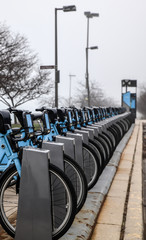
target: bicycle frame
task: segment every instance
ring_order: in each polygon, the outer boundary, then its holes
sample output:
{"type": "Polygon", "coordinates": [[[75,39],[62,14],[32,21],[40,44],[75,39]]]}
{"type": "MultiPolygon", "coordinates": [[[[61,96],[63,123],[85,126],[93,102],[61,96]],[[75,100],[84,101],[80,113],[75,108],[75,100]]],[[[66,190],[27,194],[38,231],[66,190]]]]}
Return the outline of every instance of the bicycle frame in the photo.
{"type": "Polygon", "coordinates": [[[16,148],[17,148],[16,143],[15,144],[12,140],[12,133],[10,115],[9,111],[5,110],[1,110],[3,111],[0,111],[0,148],[0,172],[2,172],[6,170],[10,165],[14,163],[18,171],[18,172],[20,176],[21,170],[21,165],[16,148]]]}
{"type": "Polygon", "coordinates": [[[24,129],[23,129],[19,132],[21,133],[21,137],[20,139],[16,139],[18,138],[12,140],[13,133],[12,129],[9,124],[9,128],[5,130],[5,132],[4,133],[0,133],[0,147],[1,145],[0,152],[0,172],[4,172],[11,164],[15,164],[17,170],[19,174],[20,177],[21,173],[21,164],[20,160],[18,156],[18,150],[22,147],[31,146],[36,147],[38,147],[32,144],[31,138],[28,138],[28,136],[31,137],[32,136],[34,131],[30,113],[26,112],[22,114],[24,119],[25,117],[26,121],[24,121],[25,125],[24,129]]]}

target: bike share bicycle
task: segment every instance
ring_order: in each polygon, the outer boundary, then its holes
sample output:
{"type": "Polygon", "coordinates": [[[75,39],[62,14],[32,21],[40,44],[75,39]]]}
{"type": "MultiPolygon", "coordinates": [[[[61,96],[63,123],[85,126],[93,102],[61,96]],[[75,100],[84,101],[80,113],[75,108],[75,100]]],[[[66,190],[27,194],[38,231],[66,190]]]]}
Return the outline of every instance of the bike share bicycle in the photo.
{"type": "MultiPolygon", "coordinates": [[[[96,162],[93,163],[93,160],[92,162],[88,167],[88,172],[90,168],[91,165],[92,171],[92,176],[96,177],[95,178],[91,178],[95,180],[93,186],[94,186],[102,171],[110,159],[116,146],[113,145],[117,143],[116,142],[113,134],[107,129],[106,131],[102,129],[102,132],[100,133],[92,139],[89,138],[89,143],[87,147],[90,147],[94,153],[94,155],[96,158],[96,162]],[[94,163],[97,164],[98,162],[98,168],[94,168],[94,171],[92,167],[93,165],[94,167],[94,163]],[[96,170],[98,169],[99,171],[96,170]]],[[[63,109],[65,108],[60,108],[62,109],[58,109],[58,114],[59,120],[57,126],[58,130],[60,134],[66,134],[67,130],[74,132],[75,128],[75,124],[77,128],[82,130],[91,131],[92,129],[97,130],[97,128],[101,127],[100,125],[94,126],[89,113],[89,109],[85,109],[85,108],[79,111],[78,110],[74,108],[75,113],[73,116],[73,110],[69,108],[63,109]],[[78,112],[80,112],[80,115],[78,115],[78,112]],[[89,124],[89,129],[88,127],[89,124]]],[[[102,115],[103,120],[104,120],[106,115],[102,115]]],[[[88,174],[85,172],[87,178],[88,180],[88,174]]],[[[106,121],[104,124],[105,125],[106,121]]],[[[122,138],[123,134],[121,137],[122,138]]]]}
{"type": "MultiPolygon", "coordinates": [[[[111,144],[113,144],[114,150],[116,146],[120,141],[124,135],[129,129],[132,123],[131,118],[131,117],[130,113],[125,113],[125,109],[123,108],[115,108],[117,109],[111,108],[106,108],[105,111],[105,113],[107,120],[111,117],[112,117],[112,121],[108,121],[108,124],[106,128],[106,132],[103,131],[102,133],[111,141],[111,144]]],[[[99,108],[98,111],[96,107],[94,107],[92,111],[93,112],[94,110],[95,116],[95,122],[93,121],[96,126],[99,126],[100,122],[98,122],[98,114],[99,108]]],[[[93,119],[93,115],[91,114],[92,116],[92,120],[93,119]]],[[[90,114],[91,112],[91,110],[90,109],[90,114]]]]}
{"type": "MultiPolygon", "coordinates": [[[[7,158],[7,166],[6,170],[2,174],[0,180],[0,222],[3,227],[8,234],[13,237],[15,236],[15,231],[17,215],[18,200],[19,190],[19,186],[21,175],[22,147],[21,149],[18,142],[25,141],[27,146],[29,140],[34,139],[33,126],[30,127],[31,122],[30,119],[31,116],[29,112],[22,113],[22,117],[24,121],[26,120],[24,127],[26,134],[24,138],[20,137],[16,138],[14,133],[12,131],[11,126],[10,113],[6,110],[2,110],[4,111],[0,111],[0,129],[1,161],[4,157],[5,163],[7,158]]],[[[77,201],[75,192],[71,182],[65,174],[58,168],[52,164],[49,164],[49,171],[51,186],[51,199],[55,200],[51,202],[52,214],[52,238],[56,240],[62,236],[70,227],[74,219],[76,212],[76,207],[77,201]],[[55,211],[57,205],[57,210],[62,212],[61,218],[58,220],[58,212],[55,211]],[[60,199],[57,196],[59,188],[60,194],[60,199]],[[66,211],[62,211],[63,208],[66,211]]]]}
{"type": "Polygon", "coordinates": [[[102,172],[106,164],[108,157],[108,155],[106,147],[104,141],[100,142],[96,139],[95,141],[94,127],[93,129],[90,127],[92,126],[88,127],[88,123],[90,125],[89,121],[85,113],[84,109],[82,109],[72,108],[73,122],[74,128],[80,130],[87,131],[87,132],[92,130],[94,136],[90,136],[90,133],[89,136],[89,146],[97,153],[98,157],[100,152],[100,158],[99,156],[100,164],[101,172],[102,172]]]}
{"type": "Polygon", "coordinates": [[[88,114],[87,116],[88,113],[85,108],[79,110],[75,108],[73,110],[71,109],[67,109],[68,114],[71,115],[72,113],[73,117],[73,123],[70,117],[69,119],[68,129],[74,131],[75,128],[89,132],[91,132],[92,131],[94,135],[93,135],[92,139],[90,136],[89,139],[89,146],[95,151],[99,161],[100,165],[100,173],[102,172],[105,166],[109,160],[111,156],[111,153],[109,152],[113,151],[109,148],[112,146],[108,146],[107,142],[105,141],[102,135],[98,132],[97,128],[96,128],[92,126],[91,117],[90,119],[88,114]],[[74,126],[70,127],[70,125],[71,124],[74,126]],[[96,131],[96,136],[95,133],[95,129],[96,131]],[[97,136],[98,134],[98,138],[97,136]],[[100,138],[99,136],[100,134],[100,138]]]}
{"type": "MultiPolygon", "coordinates": [[[[88,190],[92,188],[94,186],[98,179],[100,175],[100,168],[99,159],[97,159],[96,153],[91,147],[84,143],[83,144],[82,148],[83,156],[83,170],[85,174],[87,180],[88,186],[88,190]]],[[[55,109],[45,108],[46,107],[39,109],[36,110],[43,111],[45,110],[48,111],[48,112],[51,123],[52,133],[54,137],[60,134],[61,135],[66,136],[67,132],[68,132],[67,125],[67,117],[64,109],[55,109]]]]}
{"type": "MultiPolygon", "coordinates": [[[[114,136],[107,127],[107,132],[103,131],[102,129],[102,134],[98,134],[98,137],[94,136],[94,139],[89,139],[89,145],[87,145],[83,143],[83,162],[84,164],[83,169],[85,173],[88,183],[88,187],[89,189],[94,186],[94,185],[97,181],[101,173],[105,166],[108,162],[115,148],[119,141],[116,142],[116,140],[114,136]],[[101,157],[104,156],[103,158],[101,157]],[[90,170],[90,175],[89,173],[90,170]]],[[[54,137],[57,133],[57,129],[60,135],[67,135],[68,130],[74,132],[75,128],[73,121],[74,121],[74,116],[72,116],[72,109],[66,108],[68,109],[62,108],[61,109],[57,109],[57,113],[56,113],[56,109],[47,109],[49,116],[51,120],[53,132],[54,132],[54,137]],[[58,113],[58,118],[57,120],[57,115],[58,113]]],[[[82,118],[79,119],[78,115],[78,111],[77,108],[75,113],[76,119],[76,124],[77,128],[81,129],[81,127],[81,122],[83,127],[82,129],[85,130],[89,131],[88,127],[86,130],[87,122],[89,124],[89,128],[92,128],[92,121],[88,119],[83,118],[85,115],[85,110],[81,110],[80,112],[82,113],[82,118]]],[[[116,125],[117,121],[113,123],[111,120],[112,124],[110,127],[116,125]]],[[[101,113],[103,119],[105,119],[105,115],[104,117],[101,113]]],[[[45,109],[46,108],[42,108],[41,111],[45,109]]],[[[123,133],[120,138],[121,139],[123,135],[123,133]]],[[[88,112],[88,116],[90,116],[89,114],[88,112]]],[[[118,121],[119,123],[119,118],[118,121]]]]}
{"type": "MultiPolygon", "coordinates": [[[[104,112],[103,117],[104,121],[103,119],[105,126],[107,123],[106,132],[103,129],[102,133],[104,136],[105,137],[110,140],[109,144],[112,144],[115,150],[115,145],[117,145],[123,136],[128,130],[131,125],[131,121],[127,120],[130,118],[130,113],[124,113],[125,110],[121,108],[116,108],[116,110],[112,109],[112,111],[111,112],[111,108],[103,108],[102,111],[104,112]],[[116,135],[111,131],[111,129],[115,129],[116,135]],[[111,122],[109,118],[112,116],[112,120],[111,122]],[[115,136],[115,140],[114,139],[115,136]],[[114,141],[116,140],[116,142],[114,141]],[[123,115],[120,115],[121,114],[123,115]]],[[[93,123],[97,126],[100,126],[100,121],[99,124],[97,120],[94,121],[93,119],[93,115],[97,112],[96,108],[95,108],[87,110],[91,116],[92,122],[93,123]]],[[[101,111],[101,108],[100,109],[101,111]]]]}
{"type": "MultiPolygon", "coordinates": [[[[64,154],[64,169],[65,173],[70,179],[74,187],[77,197],[77,213],[81,209],[85,202],[87,195],[88,188],[87,183],[86,177],[82,169],[76,161],[70,157],[68,155],[64,154]]],[[[41,132],[37,138],[37,140],[41,141],[51,141],[51,142],[55,140],[55,136],[58,135],[57,128],[56,130],[54,124],[50,123],[48,112],[49,111],[45,110],[41,113],[36,113],[32,114],[33,121],[34,120],[41,120],[42,124],[43,124],[43,128],[41,132]]],[[[54,113],[55,115],[55,111],[54,109],[54,113]]],[[[57,111],[56,109],[56,113],[57,115],[57,111]]]]}
{"type": "MultiPolygon", "coordinates": [[[[79,129],[92,129],[96,130],[96,134],[94,135],[94,139],[89,139],[90,143],[89,143],[91,147],[93,147],[96,152],[96,147],[100,153],[102,160],[103,165],[101,165],[102,169],[103,170],[105,166],[108,162],[111,157],[114,150],[115,150],[116,146],[119,142],[123,136],[128,130],[131,125],[130,120],[127,120],[130,118],[130,114],[125,114],[125,116],[119,117],[121,116],[116,116],[109,110],[109,114],[106,109],[103,109],[94,107],[95,108],[86,108],[78,110],[79,109],[74,108],[71,110],[67,110],[68,114],[72,114],[73,118],[74,126],[79,129]],[[121,124],[121,122],[124,126],[125,125],[123,130],[121,124]],[[110,119],[105,119],[110,117],[112,117],[111,122],[110,119]],[[97,128],[99,131],[97,134],[97,128]],[[127,122],[129,122],[128,126],[127,122]],[[113,134],[114,132],[115,130],[115,134],[113,134]],[[80,127],[83,126],[82,128],[80,127]]],[[[72,125],[72,120],[71,121],[69,120],[68,128],[71,129],[74,127],[70,127],[70,122],[72,125]]],[[[118,113],[115,115],[119,114],[119,112],[124,113],[124,109],[122,112],[121,108],[120,108],[118,113]]],[[[72,119],[71,118],[68,117],[68,119],[72,119]]]]}
{"type": "MultiPolygon", "coordinates": [[[[11,188],[13,185],[13,191],[17,193],[18,195],[19,191],[19,183],[18,178],[19,180],[18,174],[20,175],[16,169],[15,167],[15,172],[10,172],[10,169],[14,170],[14,166],[10,166],[10,167],[4,174],[2,179],[2,183],[5,185],[1,184],[0,186],[2,186],[1,189],[0,194],[1,192],[0,198],[2,203],[1,214],[4,218],[1,217],[1,220],[3,223],[4,228],[8,231],[11,236],[14,236],[15,230],[15,224],[13,225],[7,217],[6,209],[5,204],[4,200],[5,198],[5,193],[7,193],[10,188],[10,194],[11,192],[11,188]]],[[[20,172],[21,168],[20,159],[16,159],[19,157],[14,158],[16,149],[15,149],[16,147],[18,151],[18,142],[19,144],[22,139],[18,139],[14,138],[12,131],[9,128],[0,136],[2,140],[3,138],[2,144],[4,141],[4,145],[9,146],[9,143],[11,143],[11,148],[13,145],[13,150],[10,155],[11,156],[12,156],[13,161],[10,163],[14,162],[20,172]]],[[[24,126],[23,127],[28,138],[24,139],[26,140],[25,145],[30,145],[30,142],[34,141],[36,139],[34,136],[33,129],[33,125],[29,124],[31,123],[31,117],[30,113],[26,113],[21,115],[26,117],[28,125],[24,126]]],[[[65,225],[65,220],[62,225],[61,224],[62,227],[56,225],[58,224],[56,223],[54,224],[53,229],[53,239],[58,239],[58,236],[62,236],[62,232],[64,234],[69,226],[69,222],[64,228],[63,224],[65,225]]],[[[59,129],[60,125],[64,133],[67,132],[66,121],[67,122],[65,119],[66,123],[62,122],[55,121],[59,129]]],[[[53,136],[58,133],[54,127],[51,130],[53,134],[51,135],[53,136]]],[[[48,111],[54,116],[54,111],[52,111],[52,109],[48,111]]],[[[7,116],[7,121],[6,121],[10,126],[10,119],[9,121],[7,116]]],[[[3,124],[3,114],[2,116],[1,121],[3,124]]],[[[6,154],[4,154],[4,160],[6,161],[5,156],[6,158],[6,154]]],[[[21,133],[23,136],[23,129],[21,133]]],[[[119,127],[115,127],[115,129],[117,128],[119,127]]],[[[18,131],[14,132],[17,133],[17,132],[18,131]]],[[[128,125],[128,120],[127,123],[128,125]]]]}

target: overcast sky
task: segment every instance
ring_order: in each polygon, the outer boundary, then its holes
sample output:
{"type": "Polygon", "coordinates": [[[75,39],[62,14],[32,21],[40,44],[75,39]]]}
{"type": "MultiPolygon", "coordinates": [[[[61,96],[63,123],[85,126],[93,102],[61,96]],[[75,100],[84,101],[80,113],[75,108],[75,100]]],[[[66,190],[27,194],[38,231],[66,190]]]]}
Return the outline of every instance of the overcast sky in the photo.
{"type": "MultiPolygon", "coordinates": [[[[77,76],[72,78],[73,94],[79,81],[85,81],[85,53],[87,29],[87,21],[84,15],[85,10],[101,14],[99,18],[90,19],[90,36],[89,45],[92,46],[98,45],[99,50],[89,51],[89,78],[93,81],[98,82],[108,97],[114,97],[116,102],[120,102],[121,96],[121,80],[127,78],[138,80],[138,85],[145,81],[146,77],[146,0],[73,0],[21,0],[0,0],[0,21],[6,23],[14,32],[18,32],[27,37],[30,43],[30,47],[37,52],[40,60],[40,64],[45,65],[54,65],[54,11],[55,7],[61,7],[67,5],[76,5],[77,11],[69,13],[58,11],[58,66],[60,73],[59,95],[61,96],[65,93],[69,97],[69,74],[74,74],[77,76]]],[[[50,77],[54,78],[54,72],[53,70],[50,77]]]]}

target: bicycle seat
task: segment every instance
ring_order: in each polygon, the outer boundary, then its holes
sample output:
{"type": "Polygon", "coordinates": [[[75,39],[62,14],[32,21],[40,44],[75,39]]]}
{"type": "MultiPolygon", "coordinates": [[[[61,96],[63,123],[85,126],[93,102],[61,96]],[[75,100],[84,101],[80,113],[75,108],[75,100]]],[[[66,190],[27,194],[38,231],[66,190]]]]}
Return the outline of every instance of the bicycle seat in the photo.
{"type": "Polygon", "coordinates": [[[47,109],[46,108],[44,105],[43,107],[35,109],[36,111],[40,111],[42,112],[47,109]]]}
{"type": "Polygon", "coordinates": [[[93,107],[94,113],[98,115],[98,107],[93,107]]]}
{"type": "Polygon", "coordinates": [[[10,112],[7,110],[0,110],[0,131],[3,135],[4,134],[6,133],[9,128],[10,130],[11,124],[10,112]]]}
{"type": "Polygon", "coordinates": [[[11,107],[7,109],[9,110],[8,111],[11,113],[15,113],[14,114],[17,118],[22,127],[24,127],[24,122],[23,115],[24,111],[26,113],[32,113],[28,110],[23,110],[11,107]]]}
{"type": "Polygon", "coordinates": [[[61,109],[57,109],[57,113],[60,121],[64,122],[66,114],[66,112],[65,108],[59,108],[61,109]]]}

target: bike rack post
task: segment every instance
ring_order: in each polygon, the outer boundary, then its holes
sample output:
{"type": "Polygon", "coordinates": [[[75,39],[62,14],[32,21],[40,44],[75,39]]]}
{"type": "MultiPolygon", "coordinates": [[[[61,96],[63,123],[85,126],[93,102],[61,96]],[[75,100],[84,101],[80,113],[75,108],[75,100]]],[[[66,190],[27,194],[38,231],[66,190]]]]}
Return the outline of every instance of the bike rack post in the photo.
{"type": "Polygon", "coordinates": [[[81,130],[86,131],[89,133],[89,139],[92,139],[93,141],[94,137],[95,132],[94,134],[94,129],[87,128],[81,127],[81,130]]]}
{"type": "MultiPolygon", "coordinates": [[[[56,136],[55,141],[58,143],[63,143],[64,145],[64,153],[70,157],[74,160],[75,160],[75,140],[76,139],[63,136],[58,136],[60,135],[56,136]]],[[[67,175],[70,179],[74,173],[72,168],[69,168],[69,172],[67,168],[67,171],[68,172],[67,175]]],[[[77,180],[77,178],[75,183],[74,181],[74,187],[76,188],[78,184],[77,180]]]]}
{"type": "Polygon", "coordinates": [[[49,173],[48,169],[49,167],[49,163],[48,159],[49,151],[47,150],[40,150],[29,147],[30,148],[24,148],[23,153],[22,169],[21,174],[20,188],[18,209],[17,222],[16,229],[15,240],[29,240],[36,239],[34,240],[47,239],[52,240],[51,204],[50,190],[49,173]]]}
{"type": "MultiPolygon", "coordinates": [[[[62,143],[51,142],[43,141],[42,145],[42,149],[44,149],[49,150],[50,158],[50,162],[59,168],[64,172],[65,172],[64,165],[64,144],[62,143]]],[[[53,196],[53,200],[55,200],[57,202],[60,198],[60,187],[59,189],[55,189],[55,195],[53,196]]],[[[57,205],[55,210],[54,208],[54,210],[58,216],[59,219],[60,215],[65,213],[66,212],[66,208],[62,209],[62,212],[58,211],[57,207],[57,205]]],[[[66,198],[65,197],[63,201],[62,199],[62,204],[63,202],[64,200],[64,204],[66,202],[66,198]]],[[[62,189],[61,194],[63,194],[63,190],[62,189]]],[[[64,194],[65,196],[65,193],[64,194]]]]}
{"type": "Polygon", "coordinates": [[[97,126],[93,125],[89,126],[91,125],[87,126],[87,129],[93,129],[94,131],[94,136],[98,137],[98,135],[101,131],[101,128],[97,126]]]}
{"type": "Polygon", "coordinates": [[[69,156],[73,159],[75,159],[75,139],[73,138],[71,138],[63,136],[57,135],[55,141],[58,143],[64,143],[64,153],[69,156]]]}
{"type": "Polygon", "coordinates": [[[50,162],[58,167],[62,170],[64,171],[63,155],[64,149],[64,144],[62,143],[51,142],[43,141],[42,145],[42,149],[45,149],[50,150],[50,162]]]}
{"type": "Polygon", "coordinates": [[[88,146],[89,142],[89,133],[86,131],[81,130],[77,129],[75,129],[74,132],[77,133],[82,134],[83,138],[83,143],[87,144],[88,146]]]}
{"type": "Polygon", "coordinates": [[[76,134],[71,132],[67,132],[67,137],[71,137],[75,139],[75,159],[78,164],[83,168],[83,153],[82,149],[83,137],[81,134],[76,134]]]}
{"type": "Polygon", "coordinates": [[[99,129],[99,133],[103,132],[101,131],[106,131],[107,125],[106,127],[106,123],[100,122],[98,123],[96,123],[93,125],[99,129]]]}

